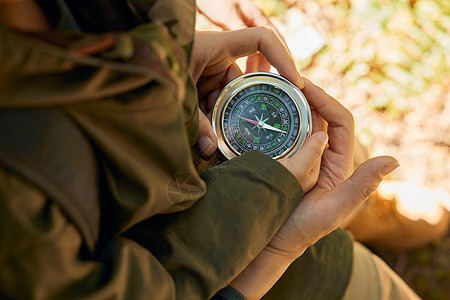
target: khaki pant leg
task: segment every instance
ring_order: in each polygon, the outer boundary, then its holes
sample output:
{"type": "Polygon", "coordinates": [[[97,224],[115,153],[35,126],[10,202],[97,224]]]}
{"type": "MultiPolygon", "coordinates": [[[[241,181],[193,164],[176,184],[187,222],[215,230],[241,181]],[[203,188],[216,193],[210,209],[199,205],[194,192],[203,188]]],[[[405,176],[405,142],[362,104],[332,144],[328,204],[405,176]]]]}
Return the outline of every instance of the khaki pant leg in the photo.
{"type": "Polygon", "coordinates": [[[345,300],[357,300],[361,299],[368,300],[385,300],[389,299],[410,300],[420,299],[408,285],[383,261],[359,243],[354,242],[354,261],[352,273],[349,284],[343,298],[345,300]]]}
{"type": "Polygon", "coordinates": [[[381,286],[381,299],[400,299],[411,300],[420,299],[420,297],[408,286],[404,280],[399,277],[383,260],[376,255],[372,254],[373,259],[377,268],[378,273],[380,278],[381,286]]]}
{"type": "Polygon", "coordinates": [[[354,300],[358,299],[373,300],[381,300],[381,286],[376,266],[371,253],[363,246],[360,243],[354,242],[354,251],[352,272],[349,284],[343,297],[343,300],[354,300]]]}

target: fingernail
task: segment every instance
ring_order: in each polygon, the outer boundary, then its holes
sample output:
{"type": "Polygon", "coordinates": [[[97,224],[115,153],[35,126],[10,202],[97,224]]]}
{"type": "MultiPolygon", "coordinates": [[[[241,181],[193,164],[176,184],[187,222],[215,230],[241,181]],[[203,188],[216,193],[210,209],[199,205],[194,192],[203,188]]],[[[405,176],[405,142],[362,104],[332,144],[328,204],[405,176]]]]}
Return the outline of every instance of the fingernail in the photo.
{"type": "Polygon", "coordinates": [[[205,136],[204,136],[200,138],[198,142],[198,146],[201,152],[204,156],[209,157],[209,151],[210,153],[212,146],[213,148],[213,143],[211,139],[209,137],[205,136]]]}
{"type": "Polygon", "coordinates": [[[317,138],[324,144],[326,144],[328,141],[328,136],[325,132],[321,131],[320,130],[317,134],[317,138]]]}
{"type": "Polygon", "coordinates": [[[397,168],[399,167],[399,163],[397,162],[393,163],[389,163],[384,166],[381,170],[380,173],[381,171],[382,176],[386,176],[387,175],[393,171],[397,168]]]}

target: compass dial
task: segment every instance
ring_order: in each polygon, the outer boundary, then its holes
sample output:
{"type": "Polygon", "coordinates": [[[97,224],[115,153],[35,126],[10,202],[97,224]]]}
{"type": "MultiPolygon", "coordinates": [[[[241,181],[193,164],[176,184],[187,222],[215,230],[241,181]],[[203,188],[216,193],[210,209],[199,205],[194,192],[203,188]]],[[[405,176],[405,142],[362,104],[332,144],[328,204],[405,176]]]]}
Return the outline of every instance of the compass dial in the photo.
{"type": "Polygon", "coordinates": [[[260,84],[248,87],[239,92],[229,103],[225,109],[223,121],[223,128],[226,140],[235,152],[242,153],[251,150],[258,150],[272,157],[280,156],[293,145],[297,136],[299,129],[299,119],[298,112],[294,104],[289,102],[289,96],[281,90],[268,84],[260,84]]]}
{"type": "Polygon", "coordinates": [[[213,127],[218,137],[220,149],[227,159],[251,150],[258,150],[274,158],[289,156],[296,152],[310,134],[310,124],[311,118],[308,104],[300,90],[281,76],[269,73],[252,73],[241,76],[231,83],[223,90],[216,103],[213,113],[213,127]]]}

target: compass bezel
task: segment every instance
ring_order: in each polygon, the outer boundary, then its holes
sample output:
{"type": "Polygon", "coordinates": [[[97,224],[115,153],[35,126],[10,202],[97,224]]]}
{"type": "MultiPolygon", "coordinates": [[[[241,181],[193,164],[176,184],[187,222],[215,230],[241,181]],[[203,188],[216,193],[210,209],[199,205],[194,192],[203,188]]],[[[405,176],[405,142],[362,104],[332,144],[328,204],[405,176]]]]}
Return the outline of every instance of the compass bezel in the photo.
{"type": "Polygon", "coordinates": [[[266,72],[256,72],[243,75],[230,82],[220,93],[216,101],[212,114],[212,126],[218,140],[218,146],[220,150],[228,160],[242,154],[231,145],[224,133],[224,113],[230,101],[241,91],[252,86],[264,84],[270,85],[286,93],[295,106],[299,117],[299,127],[298,132],[293,144],[280,155],[273,157],[274,159],[278,159],[291,156],[297,152],[311,134],[311,129],[312,123],[310,107],[305,97],[299,88],[280,75],[266,72]]]}

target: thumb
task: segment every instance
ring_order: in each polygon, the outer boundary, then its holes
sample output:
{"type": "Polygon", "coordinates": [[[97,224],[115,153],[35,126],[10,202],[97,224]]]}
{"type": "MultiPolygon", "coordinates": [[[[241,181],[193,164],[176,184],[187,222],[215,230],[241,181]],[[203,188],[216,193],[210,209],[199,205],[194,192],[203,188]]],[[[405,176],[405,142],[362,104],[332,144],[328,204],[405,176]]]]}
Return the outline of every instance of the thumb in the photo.
{"type": "Polygon", "coordinates": [[[202,155],[209,158],[213,155],[217,148],[217,139],[209,120],[199,108],[199,132],[197,140],[197,144],[200,151],[202,155]]]}
{"type": "Polygon", "coordinates": [[[358,167],[351,176],[332,191],[331,190],[333,201],[328,202],[336,205],[336,211],[340,211],[343,217],[347,216],[367,199],[377,189],[383,178],[397,168],[399,164],[395,158],[388,156],[380,156],[368,160],[358,167]]]}
{"type": "MultiPolygon", "coordinates": [[[[306,183],[305,180],[309,178],[310,172],[314,166],[320,163],[322,155],[328,141],[328,137],[326,133],[322,131],[320,131],[313,134],[305,143],[300,149],[299,151],[289,158],[284,158],[279,160],[297,179],[301,183],[304,190],[308,190],[305,186],[306,183]]],[[[316,182],[317,178],[315,178],[314,183],[316,182]]]]}

